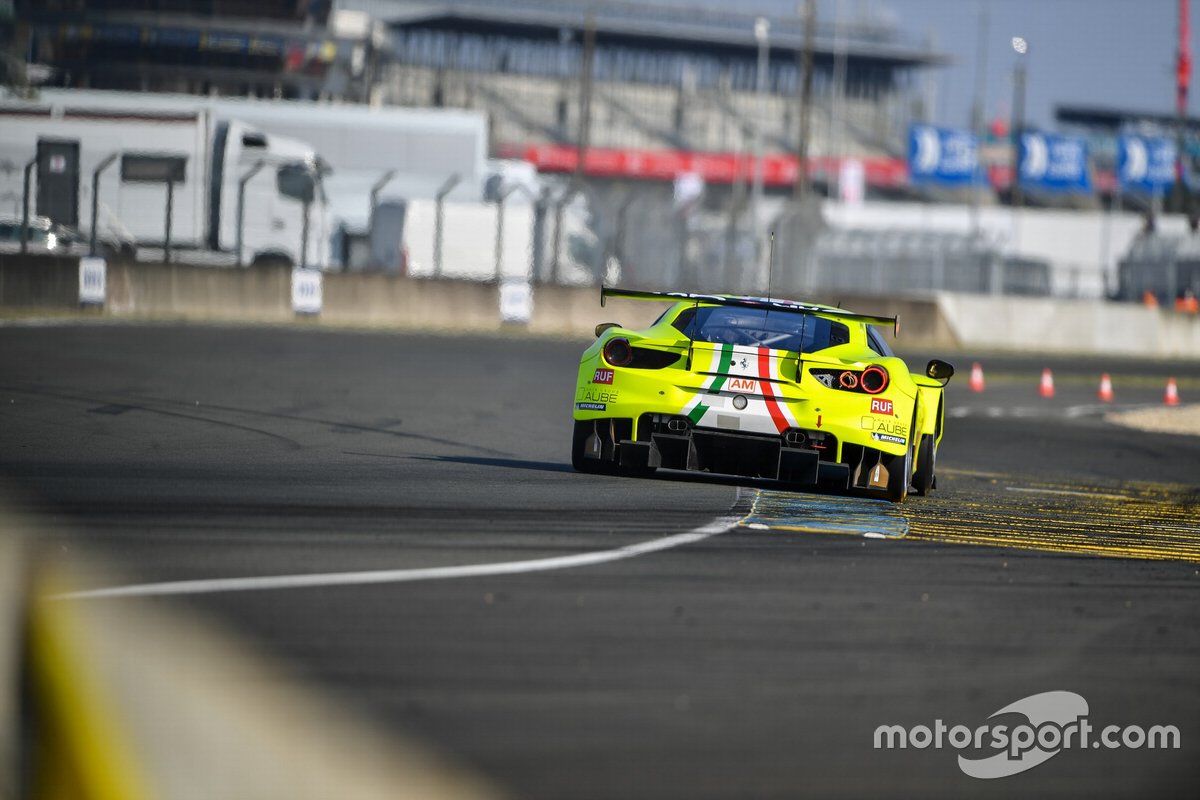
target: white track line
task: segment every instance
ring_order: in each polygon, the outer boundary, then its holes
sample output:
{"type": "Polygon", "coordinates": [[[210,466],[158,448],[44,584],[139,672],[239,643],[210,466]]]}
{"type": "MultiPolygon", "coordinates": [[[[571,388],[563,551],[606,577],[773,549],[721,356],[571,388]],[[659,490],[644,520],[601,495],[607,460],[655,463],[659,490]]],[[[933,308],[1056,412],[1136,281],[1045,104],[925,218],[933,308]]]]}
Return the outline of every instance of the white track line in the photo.
{"type": "MultiPolygon", "coordinates": [[[[360,585],[507,575],[582,567],[632,558],[697,542],[725,532],[736,526],[743,517],[735,514],[716,518],[707,524],[687,532],[609,550],[530,560],[442,567],[248,577],[204,579],[127,585],[79,591],[55,595],[54,599],[95,599],[140,596],[189,595],[258,590],[360,585]]],[[[739,506],[742,492],[739,488],[738,494],[739,506]]]]}

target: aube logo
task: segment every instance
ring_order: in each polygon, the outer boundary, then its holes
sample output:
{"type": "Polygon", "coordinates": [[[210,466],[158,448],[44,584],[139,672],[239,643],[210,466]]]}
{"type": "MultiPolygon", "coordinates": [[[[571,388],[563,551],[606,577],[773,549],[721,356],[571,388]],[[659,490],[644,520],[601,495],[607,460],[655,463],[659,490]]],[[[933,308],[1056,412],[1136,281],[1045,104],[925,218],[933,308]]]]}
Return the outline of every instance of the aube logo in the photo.
{"type": "Polygon", "coordinates": [[[1066,749],[1180,749],[1180,731],[1176,725],[1154,725],[1148,728],[1135,725],[1095,727],[1089,720],[1089,704],[1082,696],[1073,692],[1059,690],[1032,695],[1009,704],[989,715],[989,722],[974,728],[963,725],[949,726],[939,718],[932,726],[919,725],[908,728],[898,725],[881,725],[874,731],[874,748],[879,749],[941,749],[948,746],[960,751],[970,750],[975,757],[959,754],[956,762],[963,773],[976,779],[997,779],[1019,774],[1040,765],[1066,749]],[[1013,717],[1024,717],[1024,722],[1013,722],[1013,717]]]}

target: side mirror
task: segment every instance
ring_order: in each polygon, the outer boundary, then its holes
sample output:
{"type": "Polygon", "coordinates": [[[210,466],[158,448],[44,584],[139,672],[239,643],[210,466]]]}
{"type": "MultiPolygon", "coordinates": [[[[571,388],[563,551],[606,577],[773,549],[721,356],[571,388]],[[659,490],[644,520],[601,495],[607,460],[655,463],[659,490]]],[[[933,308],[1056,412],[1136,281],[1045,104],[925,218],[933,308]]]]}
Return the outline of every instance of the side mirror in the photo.
{"type": "Polygon", "coordinates": [[[621,327],[619,323],[611,322],[599,323],[595,328],[595,333],[596,337],[599,337],[608,329],[621,327]]]}
{"type": "Polygon", "coordinates": [[[954,375],[955,371],[953,365],[945,361],[934,359],[928,362],[926,369],[927,376],[933,379],[942,381],[944,385],[954,375]]]}

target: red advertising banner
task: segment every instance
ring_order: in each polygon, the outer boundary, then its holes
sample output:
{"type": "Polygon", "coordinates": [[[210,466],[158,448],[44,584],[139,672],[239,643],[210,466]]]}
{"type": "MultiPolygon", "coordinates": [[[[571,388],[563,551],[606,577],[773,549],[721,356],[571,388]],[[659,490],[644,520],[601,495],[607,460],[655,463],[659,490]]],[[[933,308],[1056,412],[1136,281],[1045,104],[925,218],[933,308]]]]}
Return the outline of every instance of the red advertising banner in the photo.
{"type": "MultiPolygon", "coordinates": [[[[625,178],[670,181],[685,173],[696,173],[708,184],[729,184],[738,180],[751,181],[754,162],[752,156],[733,153],[699,153],[686,151],[592,148],[587,151],[584,173],[593,177],[625,178]]],[[[574,172],[578,161],[578,150],[574,146],[550,144],[506,145],[499,146],[500,157],[521,159],[531,163],[541,172],[574,172]]],[[[905,160],[900,158],[874,157],[858,159],[863,165],[867,186],[890,189],[910,186],[909,175],[905,160]]],[[[798,160],[793,155],[773,154],[763,157],[764,184],[768,186],[790,186],[796,179],[798,160]]],[[[843,159],[833,157],[808,158],[807,167],[809,178],[828,179],[838,174],[843,159]]],[[[993,164],[986,167],[990,184],[997,189],[1006,189],[1011,185],[1012,171],[1008,164],[993,164]]],[[[1094,177],[1096,190],[1110,193],[1116,187],[1113,172],[1096,170],[1094,177]]]]}
{"type": "MultiPolygon", "coordinates": [[[[588,176],[672,180],[683,173],[699,174],[707,183],[728,184],[738,179],[749,181],[753,174],[754,158],[734,153],[697,153],[685,151],[592,148],[587,151],[584,171],[588,176]]],[[[548,144],[524,145],[502,145],[499,149],[502,157],[523,159],[533,164],[542,172],[573,172],[578,164],[578,149],[572,146],[548,144]]],[[[889,188],[908,185],[908,171],[903,159],[881,158],[862,158],[867,184],[889,188]]],[[[771,186],[786,186],[795,183],[798,161],[795,156],[774,154],[763,158],[764,184],[771,186]]],[[[819,178],[836,175],[841,160],[828,156],[808,159],[809,177],[819,178]]]]}

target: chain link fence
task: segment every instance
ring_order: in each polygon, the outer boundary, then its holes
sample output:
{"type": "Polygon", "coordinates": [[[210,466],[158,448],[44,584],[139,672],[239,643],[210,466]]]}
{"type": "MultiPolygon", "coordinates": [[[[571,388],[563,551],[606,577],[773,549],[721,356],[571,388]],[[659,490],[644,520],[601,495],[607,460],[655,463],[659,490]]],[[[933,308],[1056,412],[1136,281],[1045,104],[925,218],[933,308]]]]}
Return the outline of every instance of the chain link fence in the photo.
{"type": "MultiPolygon", "coordinates": [[[[747,192],[717,186],[711,195],[681,200],[672,184],[648,182],[585,181],[539,176],[535,183],[492,186],[489,202],[450,202],[444,199],[372,199],[367,229],[355,231],[336,224],[336,211],[317,199],[308,210],[303,197],[290,197],[281,173],[265,169],[248,180],[261,182],[254,215],[278,220],[286,207],[298,220],[294,237],[299,245],[328,227],[334,231],[326,245],[308,248],[309,265],[329,269],[496,281],[513,278],[563,285],[621,284],[644,289],[808,296],[855,291],[889,294],[937,291],[1039,295],[1052,294],[1051,271],[1045,262],[1007,258],[993,242],[967,235],[906,230],[854,230],[830,227],[823,221],[818,198],[797,204],[767,197],[762,206],[763,227],[756,236],[750,227],[747,192]]],[[[226,215],[215,239],[203,212],[210,200],[202,182],[189,180],[178,196],[174,259],[226,267],[238,262],[226,245],[242,241],[242,215],[226,215]]],[[[112,232],[151,218],[162,227],[162,200],[123,179],[115,167],[100,186],[95,210],[102,241],[113,241],[112,232]]],[[[88,180],[73,184],[41,178],[54,167],[31,170],[28,190],[20,181],[25,172],[10,169],[7,193],[35,212],[92,199],[88,180]]],[[[55,218],[33,212],[25,232],[26,246],[87,249],[87,238],[78,231],[61,233],[56,242],[41,233],[56,228],[55,218]]],[[[136,238],[138,258],[164,261],[164,233],[154,238],[149,229],[136,238]]],[[[1147,241],[1129,263],[1162,264],[1172,245],[1147,241]]],[[[1187,277],[1152,277],[1167,267],[1142,266],[1135,273],[1166,294],[1187,277]]],[[[0,221],[0,234],[18,245],[24,225],[17,214],[0,221]]],[[[224,182],[235,188],[243,175],[224,182]]],[[[90,229],[90,219],[82,218],[80,228],[90,229]]]]}
{"type": "Polygon", "coordinates": [[[1120,300],[1140,300],[1151,294],[1157,302],[1165,304],[1172,302],[1188,291],[1193,296],[1200,296],[1200,233],[1194,231],[1183,235],[1165,235],[1146,231],[1134,239],[1118,266],[1118,285],[1116,294],[1120,300]]]}

